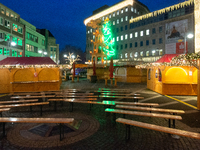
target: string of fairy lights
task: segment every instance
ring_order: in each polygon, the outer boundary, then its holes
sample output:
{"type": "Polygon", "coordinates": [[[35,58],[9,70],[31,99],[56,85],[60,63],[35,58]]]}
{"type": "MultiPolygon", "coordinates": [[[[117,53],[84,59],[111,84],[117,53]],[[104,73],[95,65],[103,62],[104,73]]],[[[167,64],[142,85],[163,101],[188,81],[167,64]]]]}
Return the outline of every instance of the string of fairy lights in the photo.
{"type": "Polygon", "coordinates": [[[161,63],[147,63],[139,65],[138,65],[135,67],[139,69],[146,68],[157,66],[197,66],[197,60],[200,59],[200,52],[197,53],[192,53],[182,54],[172,58],[170,62],[171,63],[165,63],[167,62],[161,63]]]}

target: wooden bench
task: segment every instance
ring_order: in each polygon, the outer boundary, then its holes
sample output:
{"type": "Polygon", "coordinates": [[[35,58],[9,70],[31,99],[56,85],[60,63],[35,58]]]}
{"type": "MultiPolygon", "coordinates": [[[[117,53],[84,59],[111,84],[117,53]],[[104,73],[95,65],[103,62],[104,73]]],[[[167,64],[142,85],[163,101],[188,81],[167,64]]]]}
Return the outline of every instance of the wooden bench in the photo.
{"type": "Polygon", "coordinates": [[[39,100],[37,99],[34,99],[30,100],[21,100],[7,101],[0,101],[0,104],[9,104],[12,103],[10,104],[20,103],[24,103],[33,102],[37,102],[39,100]]]}
{"type": "Polygon", "coordinates": [[[164,114],[152,113],[141,112],[135,111],[131,111],[116,109],[112,109],[109,108],[105,109],[105,112],[109,112],[114,114],[113,117],[114,121],[116,117],[115,116],[116,113],[122,114],[135,115],[140,116],[151,117],[162,118],[169,119],[169,127],[171,127],[171,118],[173,121],[173,126],[175,129],[175,120],[182,120],[182,117],[181,116],[173,115],[164,114]]]}
{"type": "Polygon", "coordinates": [[[144,99],[144,97],[140,97],[132,96],[134,97],[130,96],[129,97],[127,96],[115,96],[103,95],[99,95],[100,98],[114,98],[119,99],[117,98],[126,99],[133,99],[134,101],[135,103],[135,101],[138,102],[138,100],[144,99]]]}
{"type": "Polygon", "coordinates": [[[167,133],[171,134],[180,135],[178,136],[183,136],[191,138],[200,139],[200,134],[198,133],[191,132],[178,129],[170,128],[156,125],[140,122],[132,120],[122,118],[118,118],[117,120],[116,118],[116,122],[117,122],[121,123],[126,124],[126,135],[125,139],[128,140],[130,139],[130,124],[131,126],[135,126],[139,127],[153,130],[167,133]]]}
{"type": "Polygon", "coordinates": [[[40,112],[41,117],[42,115],[42,106],[45,105],[49,104],[49,102],[39,102],[37,103],[32,103],[22,104],[18,104],[4,105],[0,105],[0,108],[8,108],[21,107],[30,106],[30,111],[32,111],[32,106],[37,106],[37,105],[41,107],[40,112]]]}
{"type": "MultiPolygon", "coordinates": [[[[56,106],[58,101],[63,102],[68,102],[81,101],[93,101],[98,99],[96,98],[83,98],[85,99],[81,98],[83,99],[50,99],[48,100],[49,102],[54,101],[54,109],[56,112],[57,108],[56,106]]],[[[71,104],[71,107],[73,107],[73,104],[71,104]]],[[[72,109],[73,111],[73,108],[72,109]]]]}
{"type": "Polygon", "coordinates": [[[170,113],[174,114],[181,113],[185,113],[185,111],[181,110],[167,109],[155,108],[141,107],[136,106],[138,107],[134,106],[122,105],[116,105],[116,108],[129,109],[140,110],[144,111],[148,111],[153,112],[151,111],[155,112],[159,112],[170,113]]]}
{"type": "Polygon", "coordinates": [[[159,106],[159,104],[157,103],[146,103],[132,102],[123,102],[115,101],[115,104],[127,105],[140,106],[147,106],[151,107],[155,106],[159,106]]]}
{"type": "Polygon", "coordinates": [[[130,93],[130,91],[122,91],[124,90],[120,91],[117,90],[115,91],[110,90],[106,91],[102,90],[93,91],[96,93],[130,93]]]}
{"type": "Polygon", "coordinates": [[[0,118],[0,122],[4,123],[3,124],[3,136],[5,136],[5,123],[58,123],[60,124],[60,142],[62,139],[61,135],[63,134],[63,139],[64,137],[64,128],[63,124],[68,123],[72,123],[74,120],[74,118],[12,118],[8,117],[10,118],[0,118]],[[61,132],[62,130],[63,132],[62,134],[61,132]]]}
{"type": "Polygon", "coordinates": [[[65,95],[86,95],[87,96],[94,95],[94,93],[60,93],[56,94],[56,96],[65,95]]]}
{"type": "Polygon", "coordinates": [[[56,99],[58,97],[69,98],[98,98],[98,96],[94,95],[60,95],[56,96],[56,99]]]}
{"type": "Polygon", "coordinates": [[[30,96],[26,95],[28,96],[15,96],[10,98],[13,99],[32,99],[36,98],[39,99],[43,99],[44,102],[46,100],[42,98],[48,98],[46,99],[55,97],[55,95],[48,95],[34,96],[30,96]]]}
{"type": "Polygon", "coordinates": [[[101,95],[103,95],[114,96],[112,95],[119,96],[123,95],[130,96],[140,96],[140,94],[133,94],[129,93],[131,94],[123,93],[101,93],[101,95]]]}

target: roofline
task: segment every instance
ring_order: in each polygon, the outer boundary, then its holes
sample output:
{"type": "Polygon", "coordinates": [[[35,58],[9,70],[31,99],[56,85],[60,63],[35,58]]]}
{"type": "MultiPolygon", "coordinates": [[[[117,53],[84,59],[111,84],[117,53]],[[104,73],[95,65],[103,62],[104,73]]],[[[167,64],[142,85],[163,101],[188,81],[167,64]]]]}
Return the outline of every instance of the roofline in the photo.
{"type": "Polygon", "coordinates": [[[114,11],[122,8],[129,5],[133,5],[133,2],[135,1],[131,0],[125,0],[123,1],[118,3],[100,12],[87,18],[84,20],[84,24],[87,25],[87,22],[88,24],[91,20],[95,20],[102,17],[107,14],[112,13],[114,11]]]}

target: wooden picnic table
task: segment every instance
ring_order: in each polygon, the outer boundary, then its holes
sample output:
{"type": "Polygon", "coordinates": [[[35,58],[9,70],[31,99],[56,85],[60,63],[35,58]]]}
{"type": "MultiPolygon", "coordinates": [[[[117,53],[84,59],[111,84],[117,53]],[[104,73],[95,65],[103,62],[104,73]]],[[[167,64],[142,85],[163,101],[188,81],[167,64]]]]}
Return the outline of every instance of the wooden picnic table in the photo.
{"type": "Polygon", "coordinates": [[[12,123],[10,122],[15,123],[58,123],[60,124],[60,141],[62,140],[61,135],[62,134],[63,134],[63,138],[64,138],[64,126],[62,125],[65,123],[72,123],[74,120],[74,118],[12,118],[12,117],[7,118],[3,117],[5,118],[0,118],[0,122],[4,123],[3,124],[3,136],[5,136],[5,123],[12,123]],[[61,131],[62,131],[63,131],[63,133],[61,133],[61,131]],[[62,127],[63,129],[61,130],[62,127]]]}

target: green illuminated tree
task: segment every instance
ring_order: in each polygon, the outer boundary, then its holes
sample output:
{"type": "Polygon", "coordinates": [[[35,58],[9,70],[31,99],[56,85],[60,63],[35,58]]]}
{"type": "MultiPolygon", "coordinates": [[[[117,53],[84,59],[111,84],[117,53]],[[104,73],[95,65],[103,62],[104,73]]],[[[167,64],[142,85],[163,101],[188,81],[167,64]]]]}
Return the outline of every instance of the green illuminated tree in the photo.
{"type": "Polygon", "coordinates": [[[103,42],[105,45],[103,48],[104,53],[109,57],[113,57],[111,56],[115,55],[115,49],[112,47],[114,47],[114,43],[112,39],[113,39],[112,34],[110,21],[108,19],[106,20],[105,21],[103,25],[102,31],[103,35],[103,42]]]}

